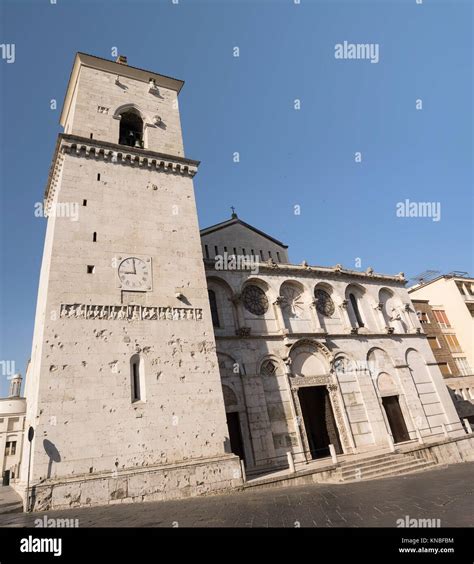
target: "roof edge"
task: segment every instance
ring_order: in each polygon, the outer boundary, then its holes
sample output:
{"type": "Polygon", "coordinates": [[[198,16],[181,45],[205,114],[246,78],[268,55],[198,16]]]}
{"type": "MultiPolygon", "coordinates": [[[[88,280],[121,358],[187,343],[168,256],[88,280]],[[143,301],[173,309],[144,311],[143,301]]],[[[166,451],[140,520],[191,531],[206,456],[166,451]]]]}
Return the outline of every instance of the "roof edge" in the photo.
{"type": "Polygon", "coordinates": [[[201,237],[209,234],[229,226],[237,224],[241,225],[251,230],[269,240],[273,242],[284,249],[288,249],[288,245],[286,245],[280,241],[264,232],[258,229],[238,218],[233,218],[202,229],[201,228],[200,233],[201,237]]]}

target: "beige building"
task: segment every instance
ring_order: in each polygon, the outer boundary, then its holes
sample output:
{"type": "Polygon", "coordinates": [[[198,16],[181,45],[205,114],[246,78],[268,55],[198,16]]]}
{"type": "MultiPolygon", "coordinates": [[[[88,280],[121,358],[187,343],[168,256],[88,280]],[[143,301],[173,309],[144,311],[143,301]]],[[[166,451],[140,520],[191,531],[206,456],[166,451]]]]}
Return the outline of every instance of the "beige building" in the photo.
{"type": "Polygon", "coordinates": [[[474,360],[474,278],[453,273],[440,276],[428,282],[411,287],[408,291],[413,299],[428,300],[440,326],[446,334],[455,334],[460,345],[459,349],[453,354],[461,375],[467,376],[473,374],[474,360]]]}
{"type": "Polygon", "coordinates": [[[9,396],[5,398],[0,398],[0,466],[2,481],[3,485],[8,485],[18,481],[19,477],[21,457],[24,437],[26,406],[26,399],[21,396],[21,388],[22,378],[20,374],[16,374],[11,378],[10,385],[9,396]]]}
{"type": "Polygon", "coordinates": [[[417,285],[408,290],[420,315],[420,321],[427,335],[435,356],[439,361],[440,369],[453,396],[456,408],[461,418],[465,418],[474,424],[474,279],[463,273],[451,273],[417,285]]]}
{"type": "Polygon", "coordinates": [[[286,245],[241,220],[234,213],[231,219],[200,231],[205,261],[209,295],[231,444],[234,452],[244,459],[249,473],[287,464],[287,451],[292,452],[296,463],[329,456],[331,444],[339,454],[354,455],[416,440],[420,435],[428,439],[443,436],[444,429],[454,436],[464,433],[439,369],[405,287],[403,274],[393,276],[375,273],[372,269],[362,272],[348,270],[339,265],[328,267],[291,264],[286,245]]]}

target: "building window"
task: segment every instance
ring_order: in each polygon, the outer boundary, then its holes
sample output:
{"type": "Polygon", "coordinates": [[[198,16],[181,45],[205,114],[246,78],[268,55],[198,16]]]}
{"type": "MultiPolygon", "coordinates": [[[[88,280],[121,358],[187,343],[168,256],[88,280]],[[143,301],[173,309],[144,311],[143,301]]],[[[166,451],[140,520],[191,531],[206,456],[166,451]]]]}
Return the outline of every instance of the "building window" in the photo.
{"type": "Polygon", "coordinates": [[[97,242],[97,232],[94,232],[93,235],[93,242],[97,242]]]}
{"type": "Polygon", "coordinates": [[[234,256],[237,256],[237,250],[234,246],[233,251],[234,256]]]}
{"type": "Polygon", "coordinates": [[[95,266],[93,265],[87,265],[87,273],[89,274],[93,274],[95,271],[95,266]]]}
{"type": "Polygon", "coordinates": [[[144,368],[144,362],[142,358],[137,354],[132,356],[130,363],[131,379],[131,394],[132,402],[145,401],[145,391],[144,368]]]}
{"type": "Polygon", "coordinates": [[[84,207],[87,206],[87,200],[85,199],[83,199],[83,205],[84,207]]]}
{"type": "Polygon", "coordinates": [[[143,120],[136,110],[131,109],[121,114],[119,133],[119,144],[134,147],[143,148],[143,120]]]}
{"type": "Polygon", "coordinates": [[[278,262],[281,262],[280,255],[281,254],[277,251],[276,253],[278,262]]]}
{"type": "Polygon", "coordinates": [[[209,299],[211,311],[212,321],[214,327],[220,327],[218,312],[216,294],[214,290],[208,290],[209,299]]]}
{"type": "Polygon", "coordinates": [[[457,367],[462,376],[467,376],[472,374],[472,371],[470,366],[466,357],[460,357],[454,359],[457,367]]]}
{"type": "Polygon", "coordinates": [[[445,362],[441,363],[438,363],[438,365],[443,376],[449,376],[452,374],[450,369],[447,363],[445,362]]]}
{"type": "Polygon", "coordinates": [[[227,248],[228,247],[224,246],[224,252],[227,253],[227,248]]]}
{"type": "Polygon", "coordinates": [[[7,441],[6,443],[5,452],[5,456],[11,455],[15,455],[16,451],[16,446],[17,442],[15,441],[7,441]]]}
{"type": "Polygon", "coordinates": [[[263,315],[267,312],[269,304],[268,300],[264,291],[259,287],[255,285],[250,284],[245,287],[242,293],[242,301],[244,306],[246,310],[255,315],[263,315]]]}
{"type": "Polygon", "coordinates": [[[209,252],[208,245],[205,245],[205,255],[208,260],[209,258],[209,252]]]}
{"type": "Polygon", "coordinates": [[[440,326],[440,327],[447,328],[451,327],[450,323],[448,319],[444,310],[434,310],[433,308],[433,313],[435,318],[440,326]]]}
{"type": "Polygon", "coordinates": [[[100,181],[101,177],[100,173],[98,173],[97,176],[97,181],[100,181]]]}
{"type": "Polygon", "coordinates": [[[272,257],[271,251],[268,251],[268,254],[269,258],[273,258],[272,257]]]}
{"type": "Polygon", "coordinates": [[[427,312],[419,311],[417,311],[417,316],[420,323],[421,324],[429,324],[429,318],[427,314],[427,312]]]}
{"type": "Polygon", "coordinates": [[[242,248],[243,255],[245,256],[246,255],[246,251],[245,248],[242,248]]]}
{"type": "Polygon", "coordinates": [[[433,351],[440,349],[440,345],[437,337],[435,336],[428,336],[427,338],[430,346],[433,351]]]}
{"type": "Polygon", "coordinates": [[[444,336],[448,344],[449,348],[451,352],[462,352],[462,350],[455,334],[448,334],[444,336]]]}
{"type": "Polygon", "coordinates": [[[276,376],[277,374],[278,366],[276,362],[272,360],[267,360],[262,363],[262,365],[260,371],[261,375],[269,377],[272,376],[276,376]]]}
{"type": "Polygon", "coordinates": [[[358,305],[358,303],[357,299],[353,293],[350,293],[349,296],[350,301],[354,315],[356,320],[357,326],[361,328],[364,327],[364,324],[361,317],[358,305]]]}
{"type": "Polygon", "coordinates": [[[261,261],[262,260],[264,260],[264,257],[263,250],[258,251],[260,252],[261,261]]]}
{"type": "Polygon", "coordinates": [[[214,246],[215,255],[216,257],[219,253],[218,248],[218,246],[214,246]]]}

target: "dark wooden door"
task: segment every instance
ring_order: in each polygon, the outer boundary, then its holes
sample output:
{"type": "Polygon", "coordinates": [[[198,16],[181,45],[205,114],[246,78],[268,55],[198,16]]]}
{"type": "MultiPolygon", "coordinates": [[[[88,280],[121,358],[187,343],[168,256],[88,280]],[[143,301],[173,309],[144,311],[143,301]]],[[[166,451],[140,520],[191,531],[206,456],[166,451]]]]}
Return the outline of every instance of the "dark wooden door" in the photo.
{"type": "Polygon", "coordinates": [[[328,391],[325,386],[315,386],[313,387],[303,387],[298,390],[298,395],[308,442],[311,455],[313,459],[329,456],[329,444],[333,444],[337,453],[342,453],[338,430],[336,424],[333,413],[328,391]]]}
{"type": "Polygon", "coordinates": [[[388,396],[382,398],[382,401],[387,417],[393,437],[395,443],[403,442],[410,440],[409,434],[407,429],[401,409],[399,404],[399,400],[398,396],[388,396]]]}
{"type": "Polygon", "coordinates": [[[227,423],[229,432],[229,436],[232,454],[233,452],[235,454],[245,461],[245,454],[242,437],[239,414],[238,412],[226,413],[227,417],[227,423]]]}
{"type": "Polygon", "coordinates": [[[5,470],[3,476],[3,486],[8,486],[10,482],[10,470],[5,470]]]}

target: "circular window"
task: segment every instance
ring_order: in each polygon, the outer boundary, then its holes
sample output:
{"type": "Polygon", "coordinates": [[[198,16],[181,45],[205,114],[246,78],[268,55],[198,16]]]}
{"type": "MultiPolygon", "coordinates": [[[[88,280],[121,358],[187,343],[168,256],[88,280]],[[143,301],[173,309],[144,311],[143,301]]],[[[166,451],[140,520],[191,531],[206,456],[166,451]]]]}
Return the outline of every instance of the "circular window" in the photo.
{"type": "Polygon", "coordinates": [[[335,312],[335,308],[334,303],[329,293],[324,290],[320,289],[316,289],[314,293],[316,301],[316,308],[318,312],[327,317],[331,317],[335,312]]]}
{"type": "Polygon", "coordinates": [[[263,315],[268,309],[268,300],[266,296],[264,291],[259,287],[254,285],[249,285],[244,288],[242,294],[242,298],[243,304],[246,310],[255,315],[263,315]]]}

